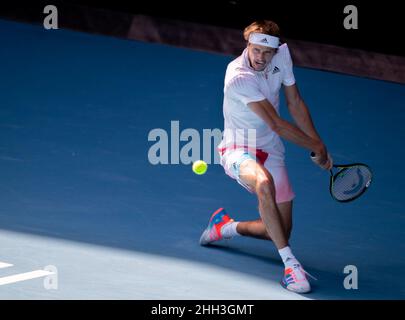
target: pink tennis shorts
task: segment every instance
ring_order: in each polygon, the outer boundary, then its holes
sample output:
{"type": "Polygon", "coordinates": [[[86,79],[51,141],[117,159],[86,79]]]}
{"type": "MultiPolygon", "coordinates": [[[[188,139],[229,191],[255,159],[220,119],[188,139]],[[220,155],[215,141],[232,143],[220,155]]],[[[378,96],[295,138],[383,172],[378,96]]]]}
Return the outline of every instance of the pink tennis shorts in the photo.
{"type": "Polygon", "coordinates": [[[289,180],[286,165],[271,165],[268,159],[268,154],[260,150],[256,150],[256,155],[253,155],[252,150],[238,149],[240,148],[232,150],[220,150],[220,160],[221,164],[224,168],[226,174],[235,180],[250,192],[254,192],[240,179],[239,170],[242,163],[247,160],[253,160],[262,164],[269,172],[272,176],[274,181],[276,193],[276,203],[281,203],[290,201],[294,199],[295,195],[289,180]]]}

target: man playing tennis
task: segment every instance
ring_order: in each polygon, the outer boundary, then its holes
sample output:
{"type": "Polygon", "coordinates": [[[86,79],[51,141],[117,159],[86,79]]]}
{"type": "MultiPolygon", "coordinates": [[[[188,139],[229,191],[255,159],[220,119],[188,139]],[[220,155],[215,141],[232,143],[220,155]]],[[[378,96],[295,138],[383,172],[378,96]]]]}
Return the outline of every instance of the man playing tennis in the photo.
{"type": "Polygon", "coordinates": [[[272,240],[284,262],[285,270],[281,283],[286,289],[299,293],[305,293],[311,290],[305,271],[293,254],[289,244],[289,240],[292,228],[292,202],[295,195],[290,184],[284,160],[285,149],[281,137],[315,153],[314,162],[322,168],[329,170],[332,166],[332,159],[314,126],[308,109],[300,95],[294,78],[292,61],[287,44],[279,44],[279,28],[275,22],[263,20],[254,22],[244,29],[244,37],[248,45],[242,54],[228,65],[225,77],[223,110],[224,116],[224,135],[219,147],[221,163],[226,173],[249,191],[257,195],[260,216],[259,220],[238,222],[230,218],[223,208],[218,209],[211,217],[209,224],[200,239],[200,245],[207,245],[215,241],[232,238],[239,235],[272,240]],[[294,120],[295,125],[284,120],[279,116],[279,92],[283,84],[289,112],[294,120]],[[246,134],[248,129],[254,129],[255,135],[246,134]]]}

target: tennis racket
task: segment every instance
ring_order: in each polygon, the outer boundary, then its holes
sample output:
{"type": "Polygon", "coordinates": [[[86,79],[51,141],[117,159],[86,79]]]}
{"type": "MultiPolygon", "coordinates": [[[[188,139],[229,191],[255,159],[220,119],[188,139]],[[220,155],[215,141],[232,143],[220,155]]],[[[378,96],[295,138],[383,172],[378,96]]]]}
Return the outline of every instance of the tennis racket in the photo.
{"type": "MultiPolygon", "coordinates": [[[[340,202],[349,202],[354,200],[361,196],[370,186],[373,176],[370,167],[362,163],[353,163],[344,165],[334,164],[330,172],[330,193],[333,199],[340,202]]],[[[315,154],[311,153],[312,158],[315,154]]]]}

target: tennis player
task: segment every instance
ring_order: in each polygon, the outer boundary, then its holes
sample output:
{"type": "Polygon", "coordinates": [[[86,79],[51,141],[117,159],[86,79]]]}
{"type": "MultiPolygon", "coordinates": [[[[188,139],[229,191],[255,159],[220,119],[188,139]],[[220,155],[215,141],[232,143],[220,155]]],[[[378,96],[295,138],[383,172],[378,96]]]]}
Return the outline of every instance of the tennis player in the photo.
{"type": "Polygon", "coordinates": [[[244,37],[247,42],[247,46],[240,56],[228,64],[225,77],[223,108],[224,120],[224,135],[219,147],[221,164],[227,174],[250,192],[254,193],[258,198],[259,219],[251,221],[235,221],[221,208],[214,212],[206,229],[200,239],[200,244],[205,245],[224,239],[230,239],[238,235],[271,240],[277,248],[285,267],[281,283],[288,290],[299,293],[306,293],[312,290],[305,271],[293,253],[289,243],[292,226],[292,208],[295,195],[289,180],[285,163],[285,150],[281,137],[316,154],[312,161],[322,168],[329,170],[333,163],[325,145],[315,128],[308,109],[300,94],[294,77],[292,60],[286,43],[280,45],[280,33],[278,25],[271,21],[255,21],[244,30],[244,37]],[[289,112],[294,120],[294,124],[279,117],[279,90],[283,87],[289,112]],[[250,129],[255,131],[253,135],[246,132],[250,129]]]}

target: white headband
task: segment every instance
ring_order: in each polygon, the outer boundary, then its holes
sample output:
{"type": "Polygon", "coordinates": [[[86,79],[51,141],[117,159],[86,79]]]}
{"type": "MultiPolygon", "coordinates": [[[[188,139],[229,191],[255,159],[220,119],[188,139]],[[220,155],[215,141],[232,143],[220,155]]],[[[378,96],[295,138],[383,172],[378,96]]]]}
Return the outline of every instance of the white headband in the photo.
{"type": "Polygon", "coordinates": [[[260,45],[273,48],[278,48],[279,46],[279,38],[274,36],[269,35],[260,33],[251,33],[249,37],[249,42],[253,44],[260,45]]]}

